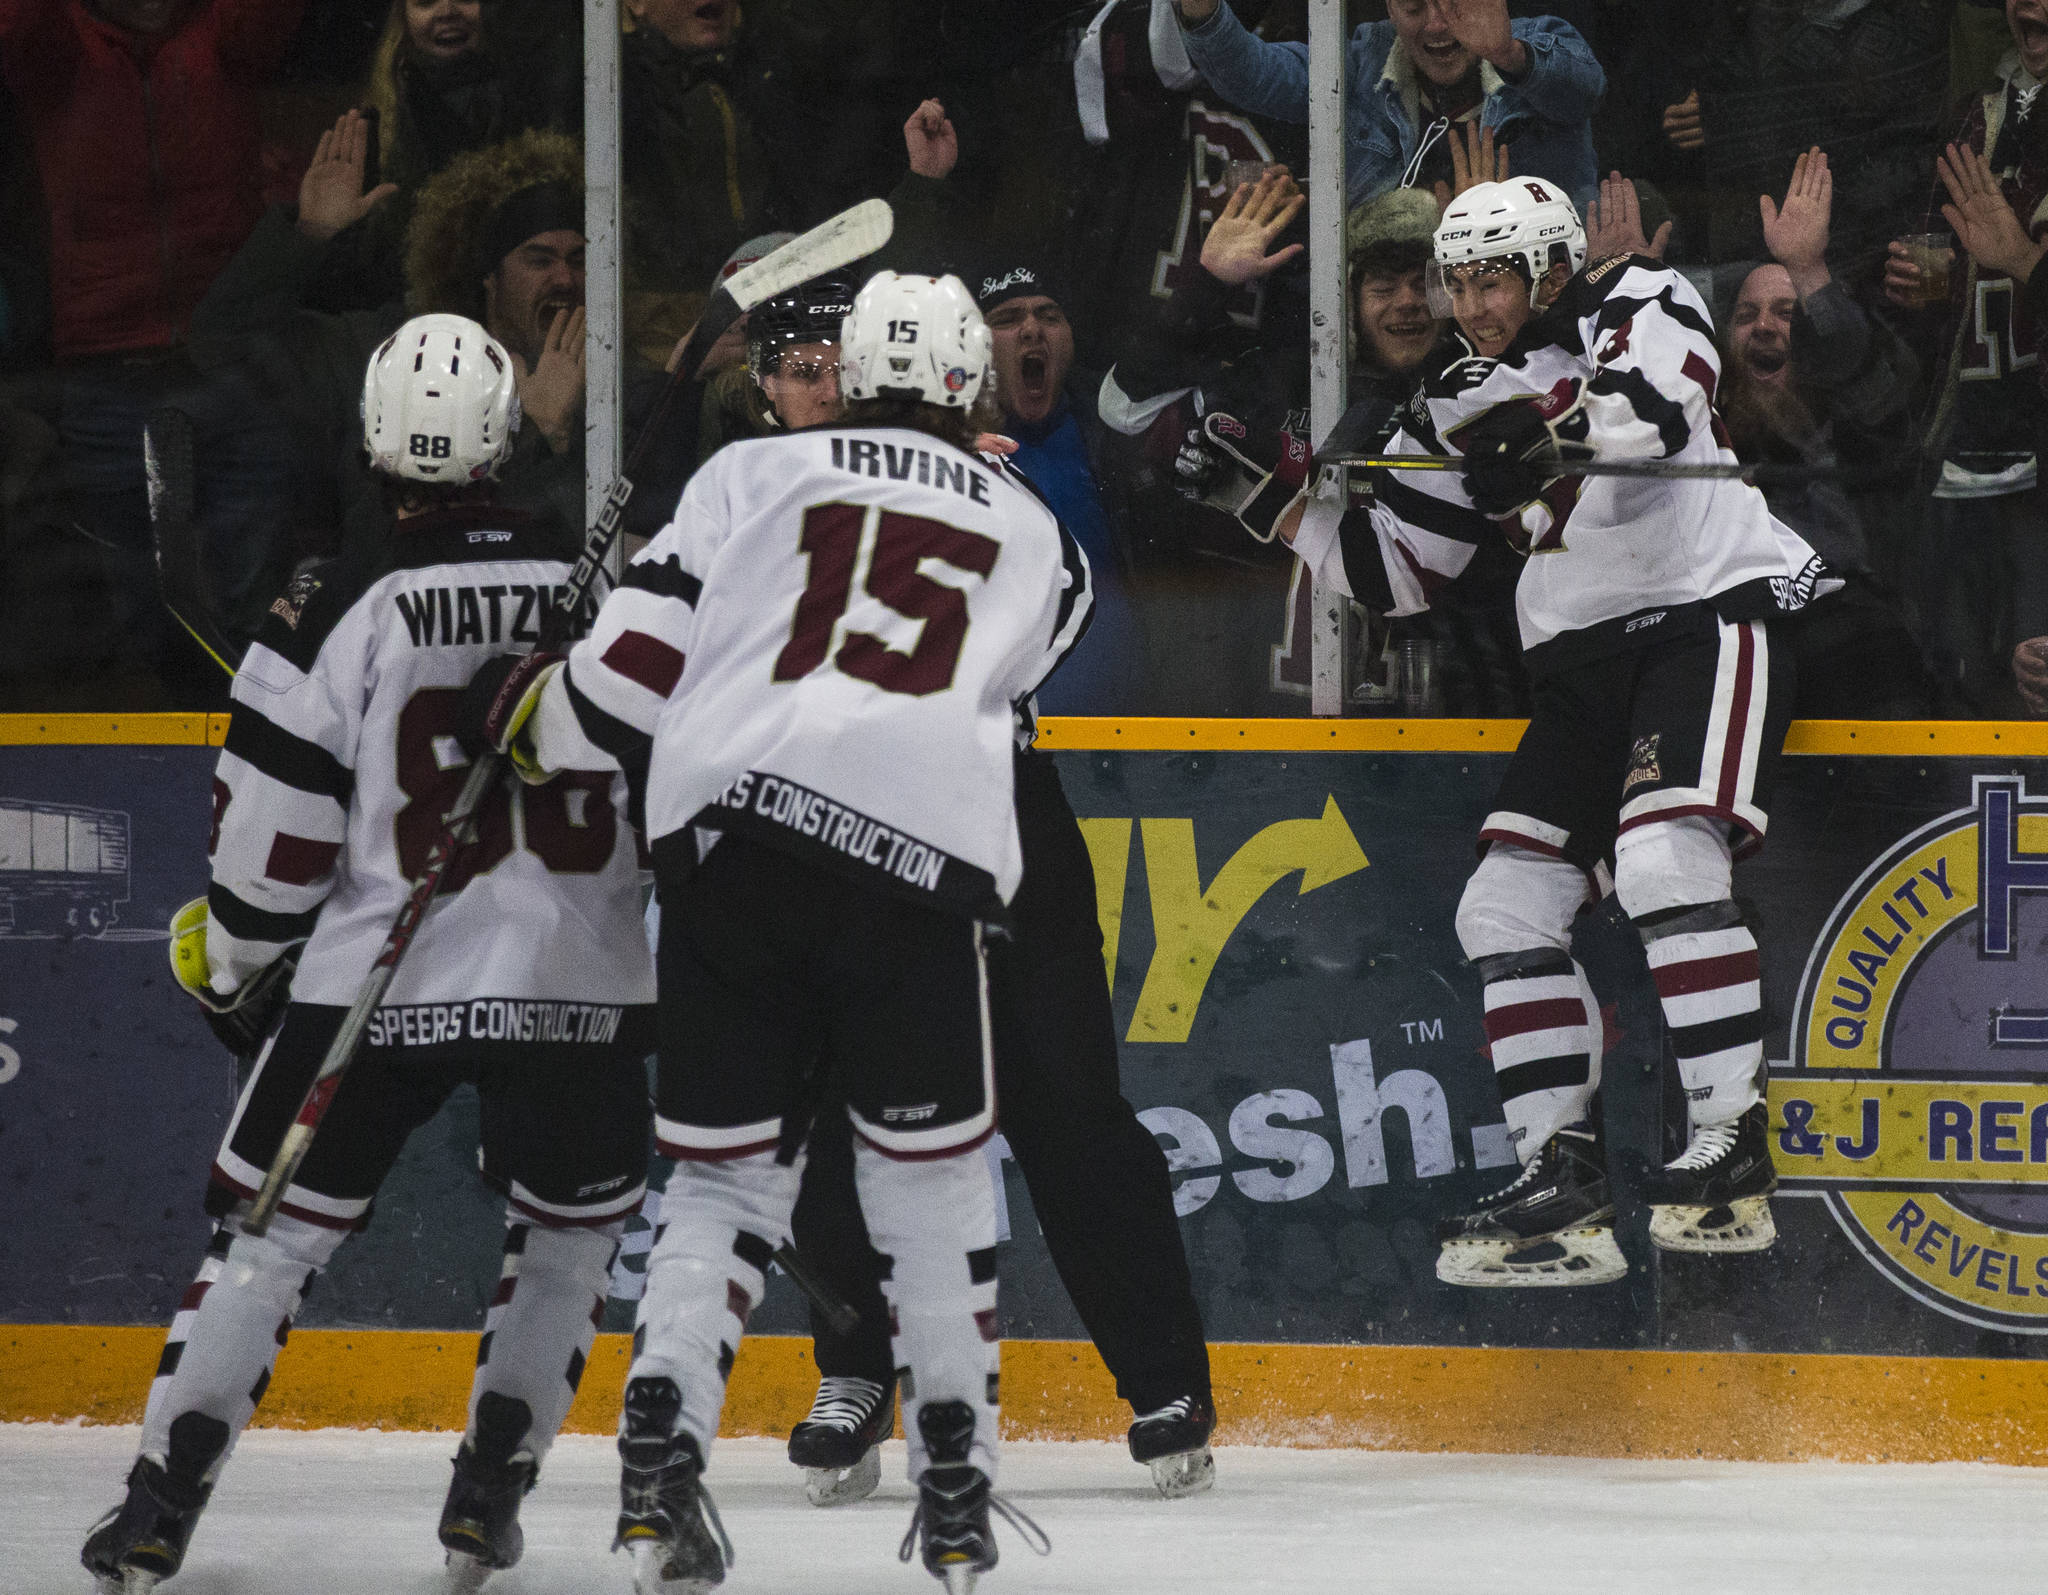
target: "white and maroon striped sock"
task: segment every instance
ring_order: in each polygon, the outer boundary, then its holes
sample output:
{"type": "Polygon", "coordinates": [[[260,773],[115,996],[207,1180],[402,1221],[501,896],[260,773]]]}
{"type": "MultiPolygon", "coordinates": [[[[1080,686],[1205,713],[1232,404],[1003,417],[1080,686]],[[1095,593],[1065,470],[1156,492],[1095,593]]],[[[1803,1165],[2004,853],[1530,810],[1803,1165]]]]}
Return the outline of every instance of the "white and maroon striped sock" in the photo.
{"type": "Polygon", "coordinates": [[[509,1217],[501,1277],[481,1336],[470,1402],[469,1433],[475,1439],[481,1400],[489,1392],[524,1403],[531,1421],[519,1447],[539,1462],[545,1457],[573,1402],[604,1307],[611,1265],[624,1219],[600,1225],[553,1227],[527,1222],[515,1214],[509,1217]]]}
{"type": "Polygon", "coordinates": [[[1757,1100],[1756,1078],[1762,1059],[1762,1022],[1758,947],[1748,926],[1737,923],[1718,928],[1660,936],[1648,943],[1647,953],[1694,1126],[1732,1123],[1757,1100]]]}
{"type": "Polygon", "coordinates": [[[1599,1079],[1601,1039],[1599,1008],[1582,970],[1562,950],[1540,949],[1478,960],[1484,984],[1485,1029],[1511,1139],[1524,1163],[1559,1129],[1583,1117],[1599,1079]]]}

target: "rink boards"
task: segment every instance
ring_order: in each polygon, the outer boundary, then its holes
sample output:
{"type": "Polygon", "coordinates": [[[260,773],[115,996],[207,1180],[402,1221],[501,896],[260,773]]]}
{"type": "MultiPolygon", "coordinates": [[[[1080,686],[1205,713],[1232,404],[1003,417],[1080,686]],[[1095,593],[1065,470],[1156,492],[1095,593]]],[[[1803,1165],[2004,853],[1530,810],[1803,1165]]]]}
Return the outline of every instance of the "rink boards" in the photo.
{"type": "MultiPolygon", "coordinates": [[[[1062,721],[1045,728],[1094,859],[1128,1095],[1168,1151],[1199,1296],[1217,1349],[1219,1402],[1244,1441],[1610,1454],[2044,1459],[2035,1437],[2048,1343],[2048,783],[2048,727],[1816,723],[1795,727],[1764,853],[1736,876],[1761,928],[1782,1240],[1757,1259],[1661,1258],[1645,1245],[1627,1158],[1614,1157],[1630,1278],[1592,1291],[1469,1292],[1436,1283],[1429,1225],[1501,1178],[1509,1157],[1480,1022],[1479,993],[1450,929],[1477,827],[1520,729],[1513,721],[1062,721]]],[[[15,1204],[0,1234],[0,1417],[130,1418],[206,1230],[196,1197],[235,1092],[233,1067],[173,988],[163,956],[170,912],[204,887],[207,792],[221,717],[0,717],[0,810],[62,814],[81,835],[125,838],[118,883],[81,842],[59,872],[0,870],[0,1174],[15,1204]]],[[[474,1100],[463,1093],[410,1148],[362,1233],[310,1297],[266,1408],[270,1421],[433,1427],[458,1410],[497,1259],[498,1205],[473,1177],[474,1100]]],[[[1125,1420],[1050,1267],[1015,1165],[1003,1163],[1006,1414],[1020,1432],[1073,1437],[1115,1433],[1125,1420]]],[[[1612,1145],[1652,1150],[1681,1105],[1663,1100],[1661,1022],[1635,937],[1610,907],[1586,916],[1575,943],[1608,1013],[1605,1114],[1612,1145]]],[[[798,1303],[778,1276],[734,1381],[734,1426],[770,1430],[802,1408],[811,1384],[798,1303]]],[[[605,1339],[591,1364],[579,1420],[607,1428],[624,1342],[605,1339]]],[[[607,1329],[629,1328],[645,1231],[637,1226],[616,1275],[607,1329]]]]}

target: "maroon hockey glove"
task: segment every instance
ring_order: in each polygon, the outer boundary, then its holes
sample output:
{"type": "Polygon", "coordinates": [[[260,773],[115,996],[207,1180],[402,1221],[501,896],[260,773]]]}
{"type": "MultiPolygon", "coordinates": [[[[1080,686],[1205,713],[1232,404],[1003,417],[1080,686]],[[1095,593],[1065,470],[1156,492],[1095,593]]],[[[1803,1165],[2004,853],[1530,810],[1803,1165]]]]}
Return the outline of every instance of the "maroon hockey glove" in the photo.
{"type": "Polygon", "coordinates": [[[523,735],[549,680],[563,665],[566,655],[537,650],[529,654],[500,656],[486,663],[465,687],[456,728],[457,739],[473,758],[489,750],[507,753],[523,780],[540,785],[555,773],[540,768],[529,737],[523,735]]]}
{"type": "Polygon", "coordinates": [[[1223,411],[1211,411],[1190,430],[1175,462],[1177,485],[1185,496],[1232,514],[1259,542],[1271,541],[1275,522],[1305,484],[1313,462],[1308,438],[1284,423],[1277,427],[1246,422],[1223,411]]]}

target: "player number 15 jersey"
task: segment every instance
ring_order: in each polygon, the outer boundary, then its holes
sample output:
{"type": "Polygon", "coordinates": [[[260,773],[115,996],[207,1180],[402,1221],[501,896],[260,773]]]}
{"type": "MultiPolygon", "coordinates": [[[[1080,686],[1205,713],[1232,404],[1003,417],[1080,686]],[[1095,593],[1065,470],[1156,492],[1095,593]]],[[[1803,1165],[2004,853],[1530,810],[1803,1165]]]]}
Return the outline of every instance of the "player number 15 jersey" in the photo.
{"type": "Polygon", "coordinates": [[[1014,713],[1084,629],[1089,607],[1087,561],[1051,511],[1014,472],[915,429],[843,426],[747,441],[724,448],[689,483],[674,518],[636,558],[535,716],[541,761],[582,767],[599,751],[620,757],[648,737],[647,829],[658,859],[693,826],[750,835],[898,893],[975,914],[1008,902],[1021,876],[1011,774],[1014,713]]]}

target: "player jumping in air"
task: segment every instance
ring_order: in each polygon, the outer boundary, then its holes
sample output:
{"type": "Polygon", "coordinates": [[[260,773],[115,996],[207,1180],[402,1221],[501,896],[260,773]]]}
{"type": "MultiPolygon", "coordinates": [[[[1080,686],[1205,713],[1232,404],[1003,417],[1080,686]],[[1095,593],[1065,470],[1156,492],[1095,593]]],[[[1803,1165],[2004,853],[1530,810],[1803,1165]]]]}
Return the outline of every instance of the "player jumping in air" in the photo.
{"type": "Polygon", "coordinates": [[[1491,517],[1528,558],[1516,590],[1521,639],[1534,687],[1534,713],[1480,834],[1484,855],[1461,900],[1456,929],[1484,984],[1485,1026],[1509,1128],[1524,1166],[1519,1177],[1440,1229],[1439,1278],[1464,1285],[1590,1285],[1623,1277],[1601,1135],[1589,1116],[1603,1046],[1599,1006],[1569,947],[1573,917],[1608,882],[1643,940],[1690,1110],[1688,1145],[1644,1183],[1655,1244],[1678,1251],[1758,1251],[1775,1239],[1767,1198],[1776,1183],[1766,1142],[1758,944],[1732,894],[1731,860],[1760,846],[1791,701],[1790,661],[1765,624],[1833,588],[1811,549],[1768,513],[1761,492],[1738,481],[1560,476],[1560,461],[1591,458],[1733,463],[1712,408],[1719,367],[1709,314],[1684,277],[1641,254],[1585,263],[1585,233],[1571,202],[1545,181],[1516,179],[1468,188],[1445,211],[1434,238],[1439,287],[1477,354],[1426,383],[1389,451],[1462,455],[1462,474],[1409,472],[1368,511],[1344,512],[1341,500],[1306,499],[1281,525],[1301,559],[1342,590],[1390,614],[1413,613],[1468,562],[1491,517]]]}
{"type": "Polygon", "coordinates": [[[503,1268],[479,1350],[468,1421],[438,1532],[452,1568],[469,1583],[520,1558],[518,1509],[568,1411],[594,1334],[618,1240],[643,1194],[648,1113],[643,1059],[652,1042],[654,973],[640,925],[640,865],[617,773],[566,770],[545,785],[498,791],[481,810],[479,839],[450,871],[265,1235],[244,1234],[240,1219],[462,786],[468,764],[454,733],[464,687],[484,661],[532,638],[568,563],[539,546],[525,518],[492,503],[491,477],[509,454],[520,415],[509,356],[478,324],[438,314],[406,323],[371,358],[364,385],[364,438],[397,521],[385,547],[302,574],[274,604],[234,681],[232,723],[213,786],[210,893],[179,917],[174,961],[184,985],[258,1057],[213,1167],[206,1205],[219,1225],[169,1328],[125,1501],[92,1529],[82,1557],[105,1591],[133,1595],[178,1572],[190,1535],[239,1434],[252,1417],[306,1289],[350,1232],[367,1224],[373,1197],[408,1138],[464,1079],[480,1093],[483,1177],[508,1198],[503,1268]]]}
{"type": "Polygon", "coordinates": [[[843,422],[729,445],[697,471],[668,526],[642,551],[566,663],[540,655],[480,677],[478,731],[538,769],[607,759],[646,770],[646,814],[662,903],[657,1141],[678,1163],[664,1198],[622,1414],[620,1543],[633,1552],[641,1595],[704,1591],[721,1582],[731,1554],[701,1484],[734,1356],[775,1247],[789,1235],[813,1105],[843,1100],[854,1132],[856,1188],[873,1245],[889,1259],[885,1286],[918,1508],[903,1549],[961,1593],[997,1561],[990,1521],[998,1439],[995,1211],[981,1145],[995,1129],[986,925],[1003,920],[1023,873],[1011,770],[1014,714],[1086,624],[1088,568],[1077,546],[1032,492],[975,455],[974,406],[990,375],[991,337],[959,280],[879,274],[862,289],[842,327],[843,422]]]}

